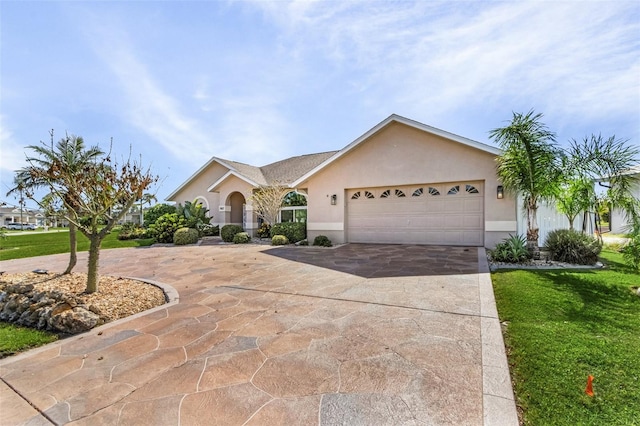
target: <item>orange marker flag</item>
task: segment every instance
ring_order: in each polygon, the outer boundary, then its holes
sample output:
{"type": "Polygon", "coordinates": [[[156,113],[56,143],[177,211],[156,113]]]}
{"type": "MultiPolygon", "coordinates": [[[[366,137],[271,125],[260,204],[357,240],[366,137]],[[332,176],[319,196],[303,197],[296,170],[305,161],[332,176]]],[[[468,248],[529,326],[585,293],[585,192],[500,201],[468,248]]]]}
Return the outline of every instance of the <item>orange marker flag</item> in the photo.
{"type": "Polygon", "coordinates": [[[593,387],[592,384],[594,377],[591,375],[589,375],[587,381],[587,385],[585,391],[585,392],[588,396],[593,397],[594,395],[593,387]]]}

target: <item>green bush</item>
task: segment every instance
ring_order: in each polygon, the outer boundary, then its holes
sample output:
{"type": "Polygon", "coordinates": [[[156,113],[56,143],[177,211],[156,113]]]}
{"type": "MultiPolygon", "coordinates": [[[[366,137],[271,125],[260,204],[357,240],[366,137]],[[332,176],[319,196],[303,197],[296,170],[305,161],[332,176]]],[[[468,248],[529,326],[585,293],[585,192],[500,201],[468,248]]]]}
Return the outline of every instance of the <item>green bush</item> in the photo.
{"type": "Polygon", "coordinates": [[[309,244],[308,240],[306,239],[302,240],[297,243],[297,245],[302,246],[308,246],[309,244]]]}
{"type": "Polygon", "coordinates": [[[290,244],[288,238],[284,235],[274,235],[272,238],[272,245],[277,246],[290,244]]]}
{"type": "Polygon", "coordinates": [[[526,239],[522,236],[514,235],[510,235],[510,237],[505,239],[500,243],[498,243],[494,249],[490,251],[492,260],[497,262],[514,263],[520,263],[531,259],[532,255],[528,249],[526,239]]]}
{"type": "Polygon", "coordinates": [[[168,213],[159,217],[154,223],[149,226],[149,234],[159,243],[172,243],[174,233],[180,228],[185,226],[185,218],[174,213],[168,213]]]}
{"type": "Polygon", "coordinates": [[[200,232],[200,226],[209,225],[212,218],[208,216],[209,210],[202,205],[196,202],[185,201],[184,207],[180,202],[176,207],[176,213],[184,217],[185,218],[187,227],[196,229],[200,232]]]}
{"type": "Polygon", "coordinates": [[[194,244],[198,242],[199,236],[199,232],[193,228],[183,227],[176,230],[173,237],[173,241],[175,245],[181,245],[194,244]]]}
{"type": "Polygon", "coordinates": [[[636,232],[631,234],[629,242],[624,246],[620,250],[626,263],[630,266],[636,270],[640,270],[640,232],[636,232]]]}
{"type": "Polygon", "coordinates": [[[166,214],[176,213],[176,207],[172,205],[166,204],[158,204],[148,209],[144,214],[144,227],[148,227],[156,222],[158,218],[166,214]]]}
{"type": "Polygon", "coordinates": [[[257,231],[257,234],[258,238],[268,238],[272,235],[270,233],[271,227],[270,225],[266,223],[262,223],[260,227],[257,231]]]}
{"type": "Polygon", "coordinates": [[[248,233],[244,232],[240,232],[236,234],[235,234],[233,238],[233,243],[236,244],[245,244],[250,242],[251,238],[248,233]]]}
{"type": "Polygon", "coordinates": [[[197,226],[197,228],[201,236],[218,236],[220,233],[220,227],[217,225],[206,224],[202,224],[197,226]]]}
{"type": "Polygon", "coordinates": [[[330,239],[327,237],[323,235],[319,235],[315,237],[313,242],[313,246],[332,247],[332,243],[330,239]]]}
{"type": "Polygon", "coordinates": [[[224,225],[220,231],[220,235],[223,241],[228,242],[233,242],[233,238],[237,233],[244,232],[244,230],[241,226],[228,224],[230,225],[224,225]]]}
{"type": "Polygon", "coordinates": [[[275,224],[271,227],[270,235],[272,237],[276,235],[285,235],[290,242],[295,243],[302,240],[306,238],[306,223],[302,222],[288,222],[275,224]]]}
{"type": "Polygon", "coordinates": [[[143,238],[146,236],[146,230],[137,224],[131,223],[124,223],[121,227],[119,232],[117,236],[118,240],[129,240],[143,238]]]}
{"type": "Polygon", "coordinates": [[[596,263],[602,247],[599,241],[593,237],[574,230],[562,229],[550,232],[547,237],[545,245],[551,256],[551,260],[575,264],[591,265],[596,263]]]}

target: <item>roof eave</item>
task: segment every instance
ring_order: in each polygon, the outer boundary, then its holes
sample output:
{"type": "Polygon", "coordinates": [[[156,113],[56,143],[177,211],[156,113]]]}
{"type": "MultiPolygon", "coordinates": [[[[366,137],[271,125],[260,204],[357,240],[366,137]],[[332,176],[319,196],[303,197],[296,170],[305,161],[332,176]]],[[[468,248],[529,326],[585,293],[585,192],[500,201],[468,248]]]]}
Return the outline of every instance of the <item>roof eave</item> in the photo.
{"type": "Polygon", "coordinates": [[[232,166],[228,164],[228,163],[221,159],[216,157],[213,157],[208,161],[193,174],[182,184],[168,196],[167,195],[166,200],[171,201],[175,201],[171,199],[174,197],[182,190],[187,186],[198,176],[203,172],[208,169],[211,164],[215,162],[228,169],[229,170],[237,170],[232,166]]]}
{"type": "Polygon", "coordinates": [[[226,173],[211,185],[207,188],[207,192],[215,192],[216,188],[231,176],[234,176],[238,178],[255,187],[259,187],[260,185],[252,180],[243,175],[232,170],[230,170],[226,173]]]}

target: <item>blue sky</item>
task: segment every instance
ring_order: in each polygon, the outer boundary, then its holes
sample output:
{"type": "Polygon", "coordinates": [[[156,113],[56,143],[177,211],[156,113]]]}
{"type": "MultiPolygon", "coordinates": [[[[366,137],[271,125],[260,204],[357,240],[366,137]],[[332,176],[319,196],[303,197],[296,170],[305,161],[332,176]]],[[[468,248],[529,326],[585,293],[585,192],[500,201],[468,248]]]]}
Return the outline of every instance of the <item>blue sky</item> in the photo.
{"type": "Polygon", "coordinates": [[[156,192],[160,201],[214,155],[259,166],[291,156],[340,149],[393,113],[488,144],[488,131],[505,124],[513,113],[536,109],[562,144],[594,133],[627,139],[640,145],[640,2],[611,1],[532,2],[330,1],[227,2],[207,1],[45,1],[1,1],[0,6],[0,199],[16,202],[5,195],[16,169],[25,164],[25,146],[49,140],[49,130],[55,129],[56,140],[67,132],[83,136],[87,143],[107,148],[112,136],[117,155],[132,153],[162,178],[156,192]]]}

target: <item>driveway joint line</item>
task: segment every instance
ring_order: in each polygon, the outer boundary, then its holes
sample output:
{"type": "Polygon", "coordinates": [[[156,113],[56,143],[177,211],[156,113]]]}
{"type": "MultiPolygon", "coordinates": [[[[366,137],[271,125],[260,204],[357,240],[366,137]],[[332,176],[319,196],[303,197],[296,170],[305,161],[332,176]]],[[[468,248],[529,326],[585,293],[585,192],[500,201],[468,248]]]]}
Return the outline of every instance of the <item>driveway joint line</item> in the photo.
{"type": "Polygon", "coordinates": [[[17,395],[34,409],[39,414],[42,416],[53,425],[57,425],[57,423],[51,418],[45,412],[41,410],[34,404],[28,399],[19,391],[3,378],[0,377],[0,380],[13,391],[17,395]]]}
{"type": "Polygon", "coordinates": [[[468,317],[495,319],[495,317],[481,314],[471,314],[424,308],[384,303],[341,298],[312,295],[301,293],[294,293],[270,290],[265,290],[236,286],[224,285],[217,288],[227,288],[237,290],[255,291],[257,292],[277,294],[314,298],[321,299],[357,303],[387,307],[406,309],[428,312],[447,314],[468,317]]]}

